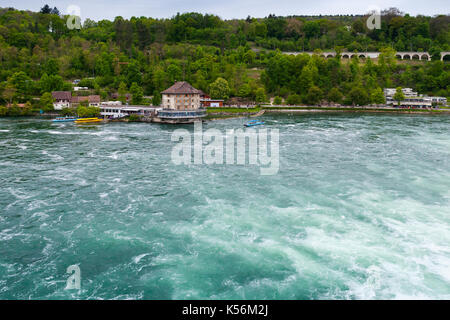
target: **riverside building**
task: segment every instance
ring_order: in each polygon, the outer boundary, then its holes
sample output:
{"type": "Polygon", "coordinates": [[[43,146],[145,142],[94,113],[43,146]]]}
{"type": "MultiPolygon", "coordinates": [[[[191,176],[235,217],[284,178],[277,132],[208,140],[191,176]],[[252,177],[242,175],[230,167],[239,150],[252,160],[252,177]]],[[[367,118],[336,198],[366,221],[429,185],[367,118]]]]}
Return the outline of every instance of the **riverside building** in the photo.
{"type": "Polygon", "coordinates": [[[167,123],[190,123],[201,120],[202,118],[206,116],[206,109],[201,106],[200,98],[202,91],[195,88],[187,82],[181,81],[182,82],[177,82],[169,88],[161,92],[162,96],[162,110],[158,111],[157,117],[156,121],[167,123]]]}
{"type": "Polygon", "coordinates": [[[446,105],[448,100],[444,97],[438,97],[422,95],[416,92],[411,88],[402,88],[402,91],[405,97],[405,99],[399,103],[393,98],[396,92],[396,88],[385,88],[384,93],[386,101],[387,106],[402,108],[438,108],[439,105],[446,105]]]}

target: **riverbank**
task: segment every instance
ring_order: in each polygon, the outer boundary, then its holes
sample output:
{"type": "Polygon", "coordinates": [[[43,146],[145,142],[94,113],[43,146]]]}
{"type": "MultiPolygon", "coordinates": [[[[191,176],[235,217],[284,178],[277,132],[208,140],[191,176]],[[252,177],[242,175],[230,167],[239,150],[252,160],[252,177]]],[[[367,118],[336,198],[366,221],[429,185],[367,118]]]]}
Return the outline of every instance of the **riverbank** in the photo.
{"type": "Polygon", "coordinates": [[[232,118],[253,117],[261,115],[265,112],[261,107],[257,107],[255,108],[211,108],[207,109],[207,116],[203,119],[211,121],[232,118]]]}
{"type": "MultiPolygon", "coordinates": [[[[260,107],[246,109],[244,108],[211,108],[207,109],[207,116],[202,119],[208,121],[239,118],[254,117],[258,117],[264,114],[297,114],[320,113],[368,113],[391,114],[421,114],[444,115],[450,115],[450,108],[446,107],[438,109],[405,109],[381,107],[349,107],[295,106],[275,106],[263,105],[260,107]]],[[[127,117],[119,119],[110,119],[106,122],[122,122],[126,123],[143,122],[150,123],[155,121],[147,117],[140,117],[131,119],[127,117]]],[[[61,115],[57,113],[47,113],[45,114],[37,114],[24,116],[6,117],[0,117],[14,119],[25,117],[30,118],[51,119],[61,115]]]]}
{"type": "Polygon", "coordinates": [[[404,109],[384,107],[338,107],[306,106],[264,106],[260,107],[267,113],[328,113],[343,112],[380,113],[384,113],[407,114],[450,114],[450,109],[404,109]]]}
{"type": "Polygon", "coordinates": [[[325,106],[327,107],[317,106],[276,106],[262,105],[261,107],[250,109],[228,108],[207,109],[208,116],[204,119],[212,121],[232,118],[255,117],[270,113],[272,114],[281,113],[359,113],[372,113],[395,114],[434,114],[432,115],[443,114],[450,115],[450,109],[445,108],[441,109],[404,109],[385,107],[333,107],[325,106]],[[247,112],[250,110],[254,112],[247,112]]]}

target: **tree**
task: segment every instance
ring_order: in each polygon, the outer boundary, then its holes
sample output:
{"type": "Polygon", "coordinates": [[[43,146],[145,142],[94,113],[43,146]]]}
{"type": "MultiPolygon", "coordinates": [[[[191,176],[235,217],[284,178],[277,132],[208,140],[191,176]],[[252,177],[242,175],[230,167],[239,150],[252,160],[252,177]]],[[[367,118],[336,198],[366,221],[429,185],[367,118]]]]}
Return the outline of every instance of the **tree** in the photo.
{"type": "Polygon", "coordinates": [[[161,103],[161,94],[157,91],[155,91],[153,95],[152,102],[153,105],[155,106],[159,106],[161,103]]]}
{"type": "Polygon", "coordinates": [[[365,30],[363,21],[360,19],[358,19],[353,22],[352,27],[353,32],[358,33],[364,33],[365,30]]]}
{"type": "Polygon", "coordinates": [[[305,98],[305,102],[308,104],[312,105],[316,105],[319,104],[322,98],[323,94],[321,89],[316,86],[311,86],[313,87],[309,88],[308,92],[305,98]]]}
{"type": "Polygon", "coordinates": [[[290,105],[297,105],[301,104],[301,97],[297,94],[292,94],[290,95],[289,95],[286,101],[287,104],[290,105]]]}
{"type": "Polygon", "coordinates": [[[127,70],[127,83],[130,87],[135,81],[139,86],[142,82],[142,76],[140,71],[139,66],[137,62],[133,62],[129,64],[127,70]]]}
{"type": "Polygon", "coordinates": [[[30,77],[28,77],[26,73],[22,71],[20,71],[15,73],[8,79],[8,83],[9,83],[14,86],[14,87],[17,91],[17,96],[24,98],[28,96],[29,96],[30,92],[29,93],[30,84],[32,81],[30,77]]]}
{"type": "Polygon", "coordinates": [[[127,87],[125,83],[123,82],[122,81],[119,85],[118,92],[118,97],[119,101],[120,101],[124,104],[126,103],[126,99],[127,87]]]}
{"type": "Polygon", "coordinates": [[[169,77],[169,82],[172,83],[177,82],[175,81],[180,81],[182,77],[182,71],[180,67],[174,64],[170,64],[167,68],[167,73],[169,77]]]}
{"type": "Polygon", "coordinates": [[[53,75],[49,76],[45,73],[44,73],[39,82],[39,86],[41,93],[48,92],[56,91],[60,91],[64,89],[64,82],[61,76],[57,75],[53,75]]]}
{"type": "Polygon", "coordinates": [[[252,50],[249,50],[244,54],[243,58],[244,62],[248,64],[252,64],[254,61],[256,57],[256,53],[252,50]]]}
{"type": "Polygon", "coordinates": [[[143,91],[142,87],[138,86],[138,85],[135,81],[130,88],[130,92],[132,96],[132,104],[134,105],[138,105],[142,103],[143,99],[143,91]]]}
{"type": "Polygon", "coordinates": [[[2,117],[6,116],[8,112],[8,108],[4,106],[0,106],[0,117],[2,117]]]}
{"type": "Polygon", "coordinates": [[[386,103],[385,97],[382,89],[380,88],[378,88],[374,90],[371,95],[371,99],[372,103],[378,104],[382,104],[386,103]]]}
{"type": "Polygon", "coordinates": [[[400,106],[401,100],[402,102],[405,98],[405,96],[403,92],[401,87],[397,87],[396,89],[396,93],[394,94],[393,99],[398,102],[398,106],[400,106]]]}
{"type": "Polygon", "coordinates": [[[47,61],[44,65],[44,72],[49,75],[55,75],[59,73],[59,64],[57,60],[53,58],[51,58],[47,60],[47,61]]]}
{"type": "Polygon", "coordinates": [[[23,116],[27,116],[32,115],[33,111],[32,113],[32,107],[30,102],[28,101],[24,104],[26,105],[22,108],[21,113],[23,116]]]}
{"type": "Polygon", "coordinates": [[[57,8],[57,7],[55,7],[51,10],[51,14],[58,15],[59,17],[60,13],[58,9],[57,8]]]}
{"type": "Polygon", "coordinates": [[[54,104],[53,106],[54,100],[51,94],[52,93],[46,92],[41,96],[40,101],[40,105],[43,111],[47,112],[50,111],[54,110],[54,104]]]}
{"type": "Polygon", "coordinates": [[[11,107],[8,108],[8,115],[11,116],[20,116],[22,112],[21,113],[21,109],[18,106],[18,105],[14,103],[11,107]]]}
{"type": "Polygon", "coordinates": [[[351,104],[361,106],[365,105],[369,103],[369,97],[366,90],[364,88],[360,87],[353,87],[349,93],[348,99],[347,99],[351,104]]]}
{"type": "Polygon", "coordinates": [[[41,8],[40,13],[45,14],[49,14],[53,11],[52,10],[48,4],[45,5],[45,6],[41,8]]]}
{"type": "Polygon", "coordinates": [[[343,96],[341,92],[338,88],[334,87],[329,91],[328,96],[328,101],[340,104],[342,101],[343,96]]]}
{"type": "Polygon", "coordinates": [[[100,108],[96,107],[92,107],[80,106],[77,108],[77,112],[78,116],[82,118],[87,117],[98,117],[100,114],[100,108]]]}
{"type": "Polygon", "coordinates": [[[251,88],[249,84],[248,83],[244,83],[239,89],[238,94],[240,97],[247,97],[251,95],[251,88]]]}
{"type": "Polygon", "coordinates": [[[13,84],[8,83],[4,89],[3,92],[3,96],[5,100],[12,104],[12,102],[16,94],[17,90],[13,84]]]}
{"type": "Polygon", "coordinates": [[[313,61],[314,60],[310,60],[308,64],[304,67],[303,68],[299,78],[299,85],[301,92],[308,92],[309,88],[314,85],[316,80],[318,77],[318,69],[315,65],[313,61]]]}
{"type": "Polygon", "coordinates": [[[223,99],[225,100],[229,98],[229,94],[230,90],[228,83],[224,78],[218,77],[210,86],[210,94],[212,98],[217,99],[223,99]]]}
{"type": "Polygon", "coordinates": [[[389,47],[382,49],[380,54],[378,58],[379,60],[379,64],[381,68],[386,67],[388,67],[390,71],[394,70],[396,65],[396,58],[395,54],[396,54],[395,50],[389,47]]]}
{"type": "Polygon", "coordinates": [[[431,55],[431,59],[434,61],[439,61],[441,58],[441,48],[437,46],[432,46],[434,47],[430,48],[429,53],[431,55]]]}
{"type": "Polygon", "coordinates": [[[61,110],[61,114],[64,116],[75,116],[76,114],[76,109],[74,108],[64,108],[61,110]]]}
{"type": "Polygon", "coordinates": [[[277,96],[276,96],[273,101],[273,105],[281,105],[283,101],[283,99],[281,97],[277,96]]]}
{"type": "Polygon", "coordinates": [[[264,88],[258,88],[255,93],[255,99],[257,103],[261,103],[266,102],[267,99],[264,88]]]}

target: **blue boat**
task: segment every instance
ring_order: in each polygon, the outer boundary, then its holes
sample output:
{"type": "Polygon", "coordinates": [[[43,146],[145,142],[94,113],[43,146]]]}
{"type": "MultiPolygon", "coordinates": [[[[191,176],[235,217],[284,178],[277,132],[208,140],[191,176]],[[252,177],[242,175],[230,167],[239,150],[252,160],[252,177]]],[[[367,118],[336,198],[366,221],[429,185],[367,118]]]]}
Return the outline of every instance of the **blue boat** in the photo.
{"type": "Polygon", "coordinates": [[[249,121],[245,124],[244,125],[245,127],[249,127],[261,125],[264,125],[264,121],[258,120],[253,120],[249,121]]]}
{"type": "Polygon", "coordinates": [[[77,118],[75,117],[58,117],[52,120],[54,122],[73,122],[77,120],[77,118]]]}

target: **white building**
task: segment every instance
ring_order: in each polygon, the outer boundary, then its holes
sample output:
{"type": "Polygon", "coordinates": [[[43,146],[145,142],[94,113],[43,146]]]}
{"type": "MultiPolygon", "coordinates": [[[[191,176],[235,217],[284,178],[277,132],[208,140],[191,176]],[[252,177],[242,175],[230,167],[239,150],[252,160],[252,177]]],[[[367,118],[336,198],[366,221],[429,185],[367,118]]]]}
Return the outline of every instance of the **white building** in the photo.
{"type": "Polygon", "coordinates": [[[53,105],[55,110],[61,110],[64,108],[69,108],[71,105],[72,99],[72,95],[70,91],[55,91],[51,93],[54,100],[54,101],[53,105]]]}
{"type": "Polygon", "coordinates": [[[405,97],[405,99],[398,104],[398,101],[394,100],[394,96],[396,92],[396,88],[385,88],[384,93],[386,100],[386,104],[391,106],[403,108],[430,108],[435,107],[438,105],[447,105],[447,99],[443,97],[432,97],[421,95],[414,91],[410,88],[402,88],[402,91],[405,97]]]}
{"type": "Polygon", "coordinates": [[[433,96],[431,97],[429,98],[431,98],[433,103],[446,106],[447,104],[447,98],[443,97],[439,97],[433,96]]]}
{"type": "MultiPolygon", "coordinates": [[[[418,96],[417,92],[414,92],[412,88],[402,88],[402,91],[405,97],[414,97],[418,96]]],[[[386,88],[383,90],[386,98],[388,97],[392,97],[394,96],[396,92],[396,88],[386,88]]]]}
{"type": "Polygon", "coordinates": [[[146,106],[135,106],[123,105],[115,103],[117,101],[111,101],[107,103],[103,103],[100,107],[101,112],[99,113],[104,117],[110,119],[118,119],[129,116],[129,115],[134,114],[138,115],[147,116],[157,112],[157,111],[162,109],[158,108],[146,106]]]}
{"type": "Polygon", "coordinates": [[[102,105],[113,106],[121,106],[122,104],[122,102],[120,101],[106,101],[101,103],[102,105]]]}
{"type": "Polygon", "coordinates": [[[86,87],[80,87],[76,86],[75,88],[74,86],[74,91],[78,91],[87,90],[90,88],[86,87]]]}

